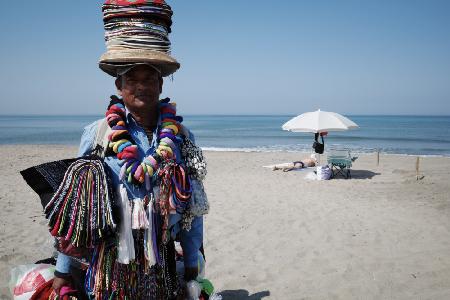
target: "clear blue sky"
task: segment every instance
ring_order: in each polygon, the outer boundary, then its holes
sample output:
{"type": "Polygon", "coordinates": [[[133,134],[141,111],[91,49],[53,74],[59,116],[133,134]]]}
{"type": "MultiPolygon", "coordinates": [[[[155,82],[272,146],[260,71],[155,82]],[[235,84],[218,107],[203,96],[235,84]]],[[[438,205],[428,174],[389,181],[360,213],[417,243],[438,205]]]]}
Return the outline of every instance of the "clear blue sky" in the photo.
{"type": "MultiPolygon", "coordinates": [[[[173,55],[182,63],[182,68],[175,74],[173,82],[166,79],[164,93],[178,103],[182,114],[295,114],[317,109],[335,111],[346,114],[450,114],[450,1],[263,1],[259,0],[219,1],[204,0],[200,1],[168,0],[174,11],[172,41],[173,55]]],[[[86,0],[74,1],[45,0],[41,1],[7,1],[0,11],[1,108],[0,114],[103,114],[110,94],[114,92],[113,80],[97,68],[97,60],[105,50],[101,12],[101,1],[86,0]]]]}

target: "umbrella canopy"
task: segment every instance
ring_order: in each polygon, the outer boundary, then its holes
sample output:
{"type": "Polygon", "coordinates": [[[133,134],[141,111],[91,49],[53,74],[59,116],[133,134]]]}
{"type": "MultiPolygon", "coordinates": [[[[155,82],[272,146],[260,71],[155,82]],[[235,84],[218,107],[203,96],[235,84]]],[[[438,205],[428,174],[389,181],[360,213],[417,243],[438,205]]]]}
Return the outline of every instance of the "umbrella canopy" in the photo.
{"type": "Polygon", "coordinates": [[[334,131],[344,131],[350,129],[356,128],[359,126],[349,119],[337,113],[331,112],[321,111],[320,109],[316,111],[304,113],[298,116],[293,118],[284,124],[282,125],[282,129],[294,132],[309,132],[316,133],[334,131]]]}

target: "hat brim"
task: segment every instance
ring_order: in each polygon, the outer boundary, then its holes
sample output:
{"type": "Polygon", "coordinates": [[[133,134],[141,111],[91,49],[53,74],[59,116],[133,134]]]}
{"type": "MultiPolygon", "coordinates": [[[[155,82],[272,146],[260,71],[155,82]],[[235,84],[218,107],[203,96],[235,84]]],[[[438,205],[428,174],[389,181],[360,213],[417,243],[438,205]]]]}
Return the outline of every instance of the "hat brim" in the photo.
{"type": "Polygon", "coordinates": [[[176,59],[165,53],[151,50],[133,49],[119,49],[115,50],[109,50],[101,56],[99,63],[99,67],[105,72],[113,77],[117,77],[117,72],[120,67],[134,63],[144,63],[153,65],[161,71],[161,76],[165,77],[170,75],[177,71],[180,67],[180,65],[176,59]]]}

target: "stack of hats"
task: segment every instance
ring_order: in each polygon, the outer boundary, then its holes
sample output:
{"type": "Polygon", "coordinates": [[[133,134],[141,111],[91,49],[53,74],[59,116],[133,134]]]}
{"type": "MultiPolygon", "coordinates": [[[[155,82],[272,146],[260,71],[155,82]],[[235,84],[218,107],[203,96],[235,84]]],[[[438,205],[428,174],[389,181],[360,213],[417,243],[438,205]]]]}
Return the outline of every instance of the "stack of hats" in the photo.
{"type": "Polygon", "coordinates": [[[178,62],[170,55],[170,45],[169,34],[171,31],[172,19],[171,21],[172,13],[171,7],[162,0],[107,0],[103,6],[103,18],[105,30],[105,39],[107,48],[107,52],[100,58],[99,64],[101,69],[112,76],[117,76],[118,69],[137,63],[148,63],[160,70],[162,76],[167,76],[175,72],[180,66],[178,62]]]}

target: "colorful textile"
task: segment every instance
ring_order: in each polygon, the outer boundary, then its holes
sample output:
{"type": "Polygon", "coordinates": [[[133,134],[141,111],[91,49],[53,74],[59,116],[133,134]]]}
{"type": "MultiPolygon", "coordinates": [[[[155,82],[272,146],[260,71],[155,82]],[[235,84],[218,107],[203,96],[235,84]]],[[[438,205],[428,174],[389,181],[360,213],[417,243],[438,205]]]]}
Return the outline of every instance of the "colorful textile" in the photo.
{"type": "Polygon", "coordinates": [[[34,293],[30,299],[31,300],[48,300],[53,291],[52,285],[53,283],[53,279],[51,279],[51,280],[41,285],[37,288],[35,293],[34,293]]]}
{"type": "Polygon", "coordinates": [[[163,1],[140,1],[124,0],[114,1],[110,0],[105,2],[102,8],[105,32],[105,38],[107,49],[110,50],[123,48],[136,49],[145,49],[159,51],[166,53],[170,53],[170,45],[169,35],[172,23],[171,18],[173,13],[170,6],[163,1]]]}
{"type": "Polygon", "coordinates": [[[182,141],[181,132],[181,127],[182,117],[176,115],[176,107],[174,103],[170,103],[170,98],[160,100],[159,107],[162,125],[158,137],[158,145],[154,153],[143,158],[139,157],[138,149],[137,145],[133,142],[127,127],[126,120],[126,111],[122,100],[112,95],[110,104],[106,113],[107,121],[112,130],[109,136],[110,143],[108,147],[112,153],[116,154],[118,159],[123,160],[123,163],[120,174],[121,179],[137,185],[145,185],[147,191],[151,191],[152,186],[151,181],[154,176],[160,184],[160,194],[157,203],[157,207],[158,211],[164,218],[162,229],[164,233],[163,241],[168,241],[169,237],[169,215],[176,212],[183,213],[186,209],[190,201],[192,192],[190,179],[183,165],[178,163],[176,159],[176,153],[179,152],[179,145],[182,141]]]}
{"type": "MultiPolygon", "coordinates": [[[[141,229],[133,231],[134,239],[135,259],[127,264],[117,262],[111,268],[107,267],[107,259],[102,259],[106,265],[92,263],[92,266],[99,266],[98,270],[104,270],[97,274],[91,271],[90,281],[92,290],[87,290],[103,296],[110,295],[112,299],[158,299],[170,299],[168,295],[172,295],[177,289],[176,285],[177,281],[173,273],[173,258],[171,240],[166,245],[162,241],[162,227],[163,219],[158,211],[154,210],[148,213],[155,215],[148,221],[152,220],[152,232],[141,229]],[[149,246],[145,247],[146,243],[156,245],[156,265],[153,259],[149,261],[148,254],[149,246]],[[100,278],[105,287],[99,286],[94,292],[93,288],[97,282],[96,278],[100,278]],[[102,281],[107,278],[113,278],[108,281],[102,281]]],[[[198,263],[199,250],[203,240],[203,217],[195,217],[192,221],[192,228],[188,231],[182,229],[181,219],[182,215],[178,213],[168,215],[172,238],[178,237],[183,244],[184,263],[185,267],[196,267],[198,263]]],[[[162,129],[167,118],[167,112],[176,115],[176,110],[169,107],[158,119],[157,128],[150,139],[143,129],[134,119],[131,114],[127,113],[126,120],[127,129],[138,149],[139,157],[144,157],[153,153],[158,147],[162,129]]],[[[122,184],[126,187],[131,207],[135,200],[142,199],[151,195],[143,184],[139,185],[120,180],[121,161],[115,155],[105,157],[105,162],[109,169],[114,186],[122,184]]],[[[86,127],[82,136],[79,154],[81,157],[92,150],[97,130],[104,120],[99,120],[86,127]]],[[[179,148],[175,147],[176,163],[183,164],[185,160],[179,148]]],[[[183,137],[195,140],[193,135],[182,125],[183,137]]],[[[152,186],[159,191],[159,185],[156,174],[152,179],[152,186]]],[[[115,251],[113,247],[105,247],[103,251],[106,256],[108,251],[115,251]]],[[[66,256],[58,255],[58,265],[62,259],[71,259],[66,256]]],[[[148,203],[157,203],[159,193],[153,191],[157,198],[148,203]]]]}
{"type": "MultiPolygon", "coordinates": [[[[160,264],[149,265],[142,247],[136,247],[136,259],[128,264],[122,264],[117,261],[117,246],[114,242],[106,241],[95,249],[86,277],[85,286],[87,293],[95,299],[174,299],[179,290],[175,261],[175,248],[173,242],[162,244],[159,248],[159,255],[161,258],[160,264]]],[[[142,230],[136,231],[135,240],[136,245],[142,245],[144,238],[144,234],[142,230]]]]}
{"type": "MultiPolygon", "coordinates": [[[[185,257],[185,265],[192,267],[196,266],[197,262],[197,253],[203,241],[203,218],[200,216],[195,216],[191,223],[192,225],[190,231],[182,230],[185,226],[181,221],[186,212],[182,214],[178,213],[169,215],[169,225],[173,239],[177,236],[182,240],[186,241],[183,248],[185,257]]],[[[135,142],[139,149],[140,157],[144,157],[147,154],[154,153],[154,149],[158,147],[158,134],[162,125],[161,118],[158,118],[158,129],[154,132],[150,144],[145,132],[134,119],[129,112],[127,115],[127,127],[135,142]]],[[[115,156],[105,156],[105,162],[110,172],[113,186],[117,187],[122,183],[127,190],[128,196],[131,202],[135,199],[143,199],[149,194],[144,185],[137,186],[127,181],[123,182],[119,176],[123,162],[115,156]]],[[[82,156],[86,155],[92,151],[94,144],[96,133],[103,120],[99,120],[85,127],[82,138],[78,155],[82,156]]],[[[63,273],[68,273],[68,268],[64,268],[69,264],[60,264],[61,260],[69,260],[68,256],[60,255],[58,258],[58,265],[62,266],[57,270],[63,273]]],[[[184,135],[191,140],[195,140],[194,136],[183,126],[184,135]]],[[[176,155],[178,163],[182,164],[185,161],[180,150],[176,155]]],[[[192,197],[194,197],[199,193],[194,190],[200,185],[195,184],[195,180],[191,180],[193,191],[192,197]]],[[[158,184],[156,181],[151,183],[156,196],[159,200],[157,189],[159,190],[158,184]]],[[[188,210],[190,211],[193,203],[200,202],[195,198],[191,198],[190,204],[188,210]]],[[[115,202],[119,203],[117,197],[115,202]]]]}
{"type": "Polygon", "coordinates": [[[113,233],[116,226],[112,213],[112,203],[113,193],[109,184],[103,164],[102,159],[95,157],[87,157],[85,158],[80,158],[70,165],[59,188],[45,208],[45,214],[46,218],[49,222],[49,229],[52,235],[63,238],[71,243],[74,247],[91,248],[98,244],[103,238],[113,233]]]}

